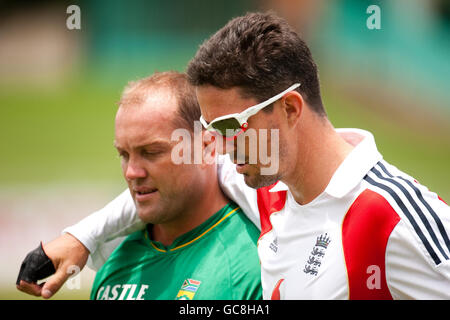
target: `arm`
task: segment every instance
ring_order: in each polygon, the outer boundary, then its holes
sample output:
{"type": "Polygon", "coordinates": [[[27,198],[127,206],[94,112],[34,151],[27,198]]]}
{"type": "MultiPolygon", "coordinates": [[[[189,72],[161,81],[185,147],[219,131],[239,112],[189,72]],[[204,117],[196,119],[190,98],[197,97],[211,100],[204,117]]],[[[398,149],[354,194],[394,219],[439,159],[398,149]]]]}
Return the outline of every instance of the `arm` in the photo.
{"type": "Polygon", "coordinates": [[[63,230],[63,233],[69,233],[79,240],[89,251],[93,262],[94,269],[98,269],[106,260],[110,254],[121,241],[114,240],[127,235],[143,228],[145,224],[139,219],[134,202],[128,189],[100,210],[93,213],[76,224],[63,230]]]}
{"type": "MultiPolygon", "coordinates": [[[[120,238],[144,227],[144,223],[140,221],[130,193],[126,190],[102,209],[95,212],[78,223],[64,230],[62,235],[54,240],[42,246],[46,256],[41,262],[45,264],[45,259],[50,259],[56,271],[54,275],[44,284],[32,283],[25,281],[27,275],[20,271],[17,288],[22,291],[34,295],[48,298],[58,291],[71,274],[66,271],[75,265],[82,269],[86,263],[90,253],[89,265],[95,269],[100,268],[123,238],[120,238]]],[[[34,278],[40,267],[32,265],[33,256],[28,255],[23,263],[21,269],[26,268],[26,272],[34,278]]],[[[37,278],[37,280],[44,278],[50,274],[37,278]]]]}

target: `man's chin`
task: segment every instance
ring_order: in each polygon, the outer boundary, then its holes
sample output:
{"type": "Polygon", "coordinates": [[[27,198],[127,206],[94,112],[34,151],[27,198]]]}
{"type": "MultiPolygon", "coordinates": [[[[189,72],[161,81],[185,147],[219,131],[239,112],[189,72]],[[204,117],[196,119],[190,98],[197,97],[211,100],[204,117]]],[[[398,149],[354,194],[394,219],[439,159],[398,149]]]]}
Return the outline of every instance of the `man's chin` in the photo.
{"type": "Polygon", "coordinates": [[[164,222],[164,218],[162,215],[152,212],[139,212],[139,208],[138,210],[138,215],[141,221],[145,223],[156,224],[160,224],[164,222]]]}
{"type": "Polygon", "coordinates": [[[161,221],[163,216],[160,211],[161,211],[154,207],[147,204],[147,205],[136,203],[136,207],[138,215],[141,221],[145,223],[157,224],[161,221]]]}
{"type": "Polygon", "coordinates": [[[269,186],[273,184],[279,180],[276,176],[270,175],[263,175],[255,174],[251,175],[247,174],[243,174],[245,183],[250,187],[256,189],[269,186]]]}

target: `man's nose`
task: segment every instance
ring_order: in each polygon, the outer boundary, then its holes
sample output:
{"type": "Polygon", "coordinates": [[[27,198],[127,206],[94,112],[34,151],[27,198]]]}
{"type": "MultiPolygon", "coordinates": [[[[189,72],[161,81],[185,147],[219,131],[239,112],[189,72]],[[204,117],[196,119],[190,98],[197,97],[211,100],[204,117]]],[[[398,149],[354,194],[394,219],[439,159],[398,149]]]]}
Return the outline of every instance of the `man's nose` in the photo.
{"type": "Polygon", "coordinates": [[[143,166],[141,165],[140,165],[139,161],[134,160],[130,160],[127,165],[125,171],[125,176],[126,180],[132,180],[146,177],[147,173],[143,166]]]}

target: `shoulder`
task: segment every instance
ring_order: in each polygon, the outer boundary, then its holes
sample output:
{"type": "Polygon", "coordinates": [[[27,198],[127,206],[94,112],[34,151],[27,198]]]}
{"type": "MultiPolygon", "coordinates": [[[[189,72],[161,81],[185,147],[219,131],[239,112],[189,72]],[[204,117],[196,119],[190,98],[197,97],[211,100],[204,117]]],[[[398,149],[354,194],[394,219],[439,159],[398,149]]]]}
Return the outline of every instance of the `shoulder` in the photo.
{"type": "Polygon", "coordinates": [[[402,229],[406,232],[410,232],[417,245],[421,247],[431,259],[435,265],[439,265],[443,261],[449,260],[450,254],[450,241],[449,237],[450,227],[450,208],[434,193],[430,191],[411,177],[385,162],[381,161],[375,166],[364,179],[368,183],[368,187],[382,196],[388,202],[390,207],[395,211],[402,223],[398,230],[402,229]]]}
{"type": "Polygon", "coordinates": [[[368,190],[376,194],[377,202],[383,205],[373,207],[373,211],[382,217],[392,216],[397,222],[390,232],[386,246],[386,274],[389,286],[394,297],[405,298],[449,298],[446,288],[450,285],[450,207],[434,193],[413,178],[385,162],[381,161],[375,166],[371,170],[364,179],[368,190]]]}
{"type": "Polygon", "coordinates": [[[221,237],[225,240],[229,240],[235,243],[239,243],[243,242],[244,246],[246,242],[256,243],[259,236],[260,231],[244,212],[241,207],[231,201],[228,211],[223,216],[220,228],[218,228],[221,232],[221,237]]]}

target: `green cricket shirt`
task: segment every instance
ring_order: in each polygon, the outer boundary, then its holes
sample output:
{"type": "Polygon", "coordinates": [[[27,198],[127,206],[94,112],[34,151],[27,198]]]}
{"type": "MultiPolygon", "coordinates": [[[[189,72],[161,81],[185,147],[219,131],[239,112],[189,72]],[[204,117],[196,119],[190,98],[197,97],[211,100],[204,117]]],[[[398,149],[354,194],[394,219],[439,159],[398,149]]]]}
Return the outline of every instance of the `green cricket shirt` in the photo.
{"type": "Polygon", "coordinates": [[[191,299],[232,300],[262,299],[260,264],[257,252],[257,242],[260,232],[235,203],[229,203],[199,226],[179,237],[169,247],[150,239],[149,228],[133,233],[120,244],[97,273],[91,293],[91,299],[104,300],[108,299],[117,300],[191,299]]]}

